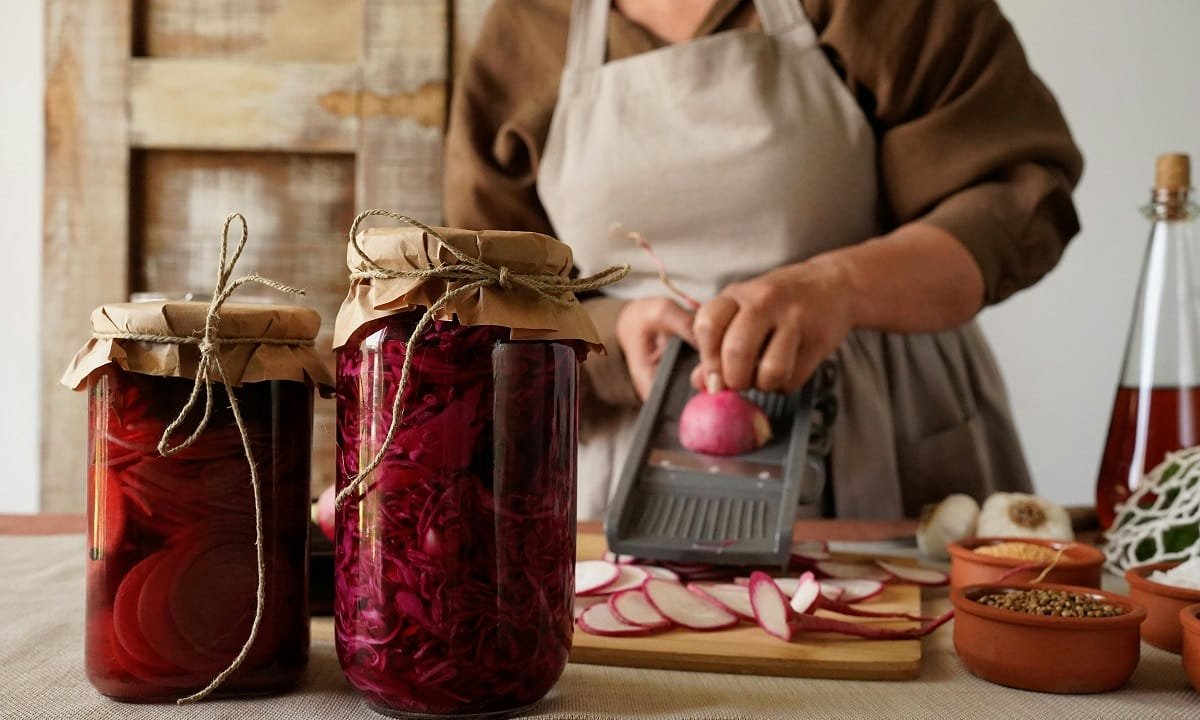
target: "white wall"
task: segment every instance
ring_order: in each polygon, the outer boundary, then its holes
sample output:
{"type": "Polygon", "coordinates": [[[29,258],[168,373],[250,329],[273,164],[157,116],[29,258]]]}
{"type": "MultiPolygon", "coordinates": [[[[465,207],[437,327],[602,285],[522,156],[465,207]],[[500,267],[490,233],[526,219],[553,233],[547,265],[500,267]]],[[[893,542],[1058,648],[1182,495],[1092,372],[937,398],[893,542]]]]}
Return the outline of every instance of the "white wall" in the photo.
{"type": "Polygon", "coordinates": [[[1196,30],[1200,25],[1200,3],[1195,0],[1148,0],[1136,3],[1113,0],[1000,0],[1000,5],[1019,33],[1033,66],[1057,96],[1085,157],[1086,169],[1076,197],[1083,227],[1059,266],[1042,283],[985,313],[983,321],[1004,369],[1038,491],[1063,503],[1090,505],[1149,226],[1136,209],[1148,200],[1156,155],[1165,151],[1187,151],[1200,171],[1200,49],[1196,30]]]}
{"type": "Polygon", "coordinates": [[[0,33],[0,66],[4,71],[4,80],[0,85],[0,214],[4,249],[0,269],[0,330],[5,336],[0,356],[1,402],[0,417],[0,512],[34,512],[38,506],[38,407],[37,396],[39,371],[38,300],[40,293],[41,221],[41,195],[43,180],[43,47],[44,3],[40,0],[6,1],[0,33]]]}
{"type": "MultiPolygon", "coordinates": [[[[1090,503],[1147,228],[1135,209],[1146,200],[1156,153],[1171,150],[1190,151],[1200,164],[1200,50],[1195,29],[1200,27],[1200,3],[1195,0],[1148,0],[1136,3],[1113,0],[999,0],[1023,40],[1034,67],[1054,90],[1086,155],[1087,167],[1077,198],[1084,228],[1061,264],[1042,284],[985,313],[984,321],[1005,372],[1039,491],[1061,502],[1090,503]]],[[[0,267],[0,326],[17,352],[0,352],[0,377],[34,379],[38,373],[36,314],[27,299],[38,297],[40,245],[42,166],[43,3],[39,0],[6,3],[0,57],[6,80],[0,84],[0,200],[6,248],[0,267]]],[[[0,423],[0,513],[36,509],[37,421],[36,383],[6,381],[0,423]]]]}

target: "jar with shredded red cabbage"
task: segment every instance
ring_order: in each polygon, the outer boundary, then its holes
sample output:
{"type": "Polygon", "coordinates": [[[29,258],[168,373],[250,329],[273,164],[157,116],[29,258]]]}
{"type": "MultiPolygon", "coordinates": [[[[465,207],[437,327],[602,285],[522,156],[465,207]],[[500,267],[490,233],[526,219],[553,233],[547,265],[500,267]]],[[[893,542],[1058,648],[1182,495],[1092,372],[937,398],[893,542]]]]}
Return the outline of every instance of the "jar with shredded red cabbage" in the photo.
{"type": "Polygon", "coordinates": [[[177,340],[203,331],[206,303],[161,302],[105,305],[92,314],[94,336],[63,379],[70,387],[87,390],[89,401],[87,503],[89,525],[86,594],[85,668],[90,682],[104,695],[132,702],[170,702],[201,692],[235,661],[247,640],[258,608],[255,503],[246,446],[255,460],[262,513],[264,600],[257,635],[237,669],[213,690],[221,696],[254,695],[284,691],[298,682],[308,662],[307,570],[310,463],[314,384],[331,385],[327,372],[309,346],[288,347],[288,340],[311,343],[321,321],[315,312],[299,307],[227,305],[221,308],[221,338],[237,342],[217,351],[233,389],[244,430],[239,429],[223,384],[216,384],[207,422],[201,429],[205,391],[199,388],[198,403],[167,440],[180,451],[164,456],[159,444],[197,389],[198,346],[177,340]],[[182,442],[199,429],[191,443],[182,442]]]}
{"type": "Polygon", "coordinates": [[[550,691],[565,667],[572,640],[577,432],[577,365],[588,346],[596,342],[590,323],[576,302],[550,303],[532,290],[433,275],[418,280],[388,275],[448,265],[468,265],[469,273],[487,273],[471,263],[510,267],[514,273],[568,276],[571,252],[555,239],[530,233],[478,233],[421,227],[371,230],[358,237],[365,258],[351,247],[352,288],[334,330],[337,353],[337,476],[341,502],[336,513],[335,626],[338,658],[347,677],[376,711],[398,717],[480,717],[508,715],[533,705],[550,691]],[[443,311],[424,316],[440,299],[443,311]]]}

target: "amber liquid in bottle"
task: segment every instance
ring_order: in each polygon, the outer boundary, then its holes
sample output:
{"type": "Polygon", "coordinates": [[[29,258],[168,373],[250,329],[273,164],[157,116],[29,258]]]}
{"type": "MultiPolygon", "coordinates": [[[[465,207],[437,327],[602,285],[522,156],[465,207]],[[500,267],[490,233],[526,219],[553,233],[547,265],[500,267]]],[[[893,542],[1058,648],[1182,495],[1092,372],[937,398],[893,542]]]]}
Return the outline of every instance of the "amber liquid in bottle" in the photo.
{"type": "Polygon", "coordinates": [[[1114,508],[1129,496],[1145,473],[1160,463],[1167,453],[1200,444],[1200,387],[1155,387],[1144,393],[1133,387],[1119,387],[1115,396],[1106,444],[1097,484],[1097,506],[1098,518],[1104,527],[1109,527],[1115,518],[1114,508]],[[1138,427],[1145,428],[1139,436],[1138,427]]]}
{"type": "Polygon", "coordinates": [[[1096,485],[1097,516],[1103,529],[1110,527],[1116,519],[1118,505],[1127,500],[1149,472],[1162,463],[1168,453],[1200,445],[1200,240],[1196,222],[1200,210],[1190,199],[1190,163],[1187,155],[1171,154],[1158,157],[1155,185],[1150,202],[1142,212],[1152,223],[1107,437],[1096,485]]]}

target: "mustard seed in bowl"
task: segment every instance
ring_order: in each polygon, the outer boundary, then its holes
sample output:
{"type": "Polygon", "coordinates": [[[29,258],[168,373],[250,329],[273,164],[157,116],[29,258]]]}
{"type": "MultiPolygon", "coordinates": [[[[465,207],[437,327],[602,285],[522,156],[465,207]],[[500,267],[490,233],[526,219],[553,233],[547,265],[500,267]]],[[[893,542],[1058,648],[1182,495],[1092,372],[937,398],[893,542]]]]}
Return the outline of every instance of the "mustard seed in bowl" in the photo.
{"type": "Polygon", "coordinates": [[[1034,543],[1015,541],[1007,541],[989,545],[983,545],[973,549],[976,553],[988,556],[1006,558],[1030,562],[1047,562],[1052,561],[1059,555],[1056,551],[1048,547],[1034,543]]]}
{"type": "Polygon", "coordinates": [[[1112,617],[1124,614],[1126,609],[1103,602],[1086,595],[1059,590],[1043,588],[1024,590],[1012,590],[993,593],[981,596],[976,601],[982,604],[994,607],[1033,615],[1062,617],[1095,618],[1112,617]]]}

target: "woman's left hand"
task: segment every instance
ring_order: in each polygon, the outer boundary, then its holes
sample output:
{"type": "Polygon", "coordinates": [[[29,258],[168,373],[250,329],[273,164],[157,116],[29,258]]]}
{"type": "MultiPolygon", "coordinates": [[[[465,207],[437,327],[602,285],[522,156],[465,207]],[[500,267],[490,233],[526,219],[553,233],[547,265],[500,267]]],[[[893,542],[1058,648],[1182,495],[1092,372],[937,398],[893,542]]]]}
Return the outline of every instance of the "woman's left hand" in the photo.
{"type": "Polygon", "coordinates": [[[712,386],[710,378],[715,375],[723,385],[738,390],[754,387],[764,391],[790,392],[800,388],[815,371],[821,361],[835,350],[852,328],[855,298],[846,271],[835,255],[825,255],[774,270],[750,280],[729,285],[715,298],[697,310],[693,327],[702,361],[690,380],[697,387],[712,386]]]}

